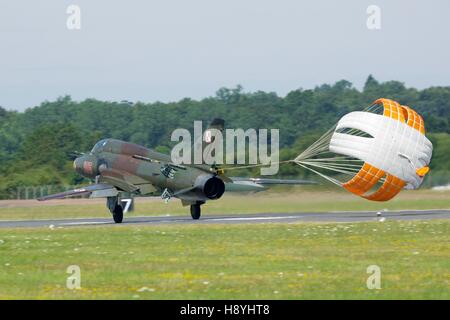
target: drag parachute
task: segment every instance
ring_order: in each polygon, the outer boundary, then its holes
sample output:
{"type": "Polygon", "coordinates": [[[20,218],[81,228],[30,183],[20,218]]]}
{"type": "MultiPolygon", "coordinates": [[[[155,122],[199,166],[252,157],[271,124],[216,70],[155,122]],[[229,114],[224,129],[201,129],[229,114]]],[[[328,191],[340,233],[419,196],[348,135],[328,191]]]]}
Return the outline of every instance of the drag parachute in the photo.
{"type": "Polygon", "coordinates": [[[433,148],[431,142],[426,138],[423,119],[417,112],[392,100],[382,98],[375,101],[370,107],[363,111],[350,112],[342,117],[335,126],[297,157],[293,161],[302,167],[311,171],[361,197],[376,201],[385,201],[391,199],[404,188],[415,189],[419,187],[428,171],[433,148]],[[328,172],[334,172],[331,176],[328,172]]]}

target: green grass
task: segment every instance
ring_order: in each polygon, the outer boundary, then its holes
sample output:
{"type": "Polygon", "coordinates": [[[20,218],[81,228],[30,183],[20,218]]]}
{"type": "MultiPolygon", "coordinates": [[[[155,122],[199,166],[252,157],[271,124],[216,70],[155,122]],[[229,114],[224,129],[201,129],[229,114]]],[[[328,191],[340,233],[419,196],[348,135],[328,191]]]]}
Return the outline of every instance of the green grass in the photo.
{"type": "MultiPolygon", "coordinates": [[[[249,195],[240,195],[234,194],[226,195],[221,199],[209,202],[202,207],[203,215],[273,212],[309,212],[364,210],[380,210],[384,209],[393,210],[422,209],[450,209],[450,191],[440,192],[428,190],[410,191],[405,191],[389,202],[371,202],[348,193],[334,190],[297,187],[293,188],[278,189],[249,195]]],[[[96,200],[83,199],[79,200],[67,200],[40,202],[33,200],[19,202],[15,201],[0,201],[0,220],[26,219],[65,218],[98,217],[109,217],[109,213],[105,206],[104,199],[96,200]]],[[[180,200],[172,199],[167,205],[160,199],[136,198],[136,209],[130,216],[157,215],[188,215],[189,207],[182,207],[180,200]]]]}
{"type": "Polygon", "coordinates": [[[278,224],[135,226],[82,227],[49,229],[0,229],[0,299],[99,299],[169,299],[336,299],[450,299],[450,221],[410,221],[406,222],[387,221],[383,222],[330,224],[278,224]],[[66,267],[77,264],[81,269],[81,290],[66,289],[66,267]],[[367,266],[376,264],[381,268],[381,290],[370,290],[366,288],[367,266]]]}

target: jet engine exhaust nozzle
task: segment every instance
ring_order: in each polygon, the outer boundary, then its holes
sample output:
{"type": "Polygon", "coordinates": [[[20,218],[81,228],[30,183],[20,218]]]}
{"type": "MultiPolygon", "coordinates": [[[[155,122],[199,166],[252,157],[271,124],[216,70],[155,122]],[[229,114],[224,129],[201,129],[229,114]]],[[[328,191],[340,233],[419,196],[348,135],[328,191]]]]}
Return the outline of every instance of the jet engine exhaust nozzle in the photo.
{"type": "Polygon", "coordinates": [[[225,190],[225,185],[223,181],[221,179],[214,176],[208,175],[202,175],[197,178],[195,184],[197,188],[201,190],[204,195],[209,199],[218,199],[224,194],[225,190]]]}

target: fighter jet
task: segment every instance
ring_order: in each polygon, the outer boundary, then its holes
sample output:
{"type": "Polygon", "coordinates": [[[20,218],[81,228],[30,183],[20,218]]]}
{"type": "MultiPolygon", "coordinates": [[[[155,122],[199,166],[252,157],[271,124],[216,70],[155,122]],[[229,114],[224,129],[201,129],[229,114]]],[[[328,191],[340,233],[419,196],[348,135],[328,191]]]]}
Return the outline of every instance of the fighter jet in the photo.
{"type": "MultiPolygon", "coordinates": [[[[201,205],[210,200],[218,200],[227,192],[254,192],[265,190],[268,185],[283,184],[312,184],[316,182],[301,180],[284,180],[278,179],[229,177],[224,174],[223,170],[216,166],[210,166],[205,164],[195,165],[181,165],[173,163],[171,156],[136,144],[114,139],[103,139],[96,143],[91,151],[76,158],[73,164],[75,171],[84,177],[91,179],[96,183],[73,190],[37,198],[41,201],[71,197],[88,196],[92,198],[106,198],[106,204],[112,215],[114,222],[122,223],[124,214],[124,203],[121,199],[138,196],[152,196],[159,195],[166,202],[173,198],[177,198],[181,200],[183,206],[190,206],[190,212],[193,219],[199,219],[201,215],[201,205]]],[[[214,119],[210,127],[219,127],[223,130],[223,120],[214,119]]]]}

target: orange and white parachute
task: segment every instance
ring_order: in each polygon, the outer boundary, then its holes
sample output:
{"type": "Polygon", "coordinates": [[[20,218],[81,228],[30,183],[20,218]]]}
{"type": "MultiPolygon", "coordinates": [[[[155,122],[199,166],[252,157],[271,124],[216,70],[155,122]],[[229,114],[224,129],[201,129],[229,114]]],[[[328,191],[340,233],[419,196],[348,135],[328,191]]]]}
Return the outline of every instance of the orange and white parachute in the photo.
{"type": "Polygon", "coordinates": [[[394,197],[404,188],[415,189],[419,187],[428,171],[433,149],[432,143],[426,138],[423,118],[417,112],[392,100],[382,98],[377,100],[367,110],[351,112],[342,117],[337,124],[293,161],[299,165],[314,172],[353,193],[369,200],[380,201],[386,201],[394,197]],[[326,174],[327,170],[334,172],[333,176],[326,174]]]}

